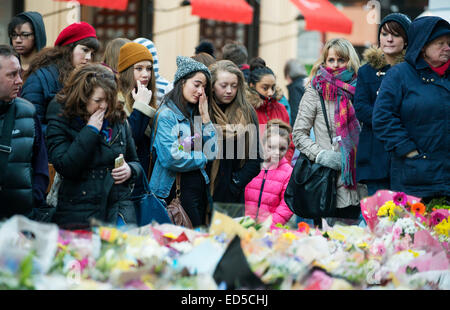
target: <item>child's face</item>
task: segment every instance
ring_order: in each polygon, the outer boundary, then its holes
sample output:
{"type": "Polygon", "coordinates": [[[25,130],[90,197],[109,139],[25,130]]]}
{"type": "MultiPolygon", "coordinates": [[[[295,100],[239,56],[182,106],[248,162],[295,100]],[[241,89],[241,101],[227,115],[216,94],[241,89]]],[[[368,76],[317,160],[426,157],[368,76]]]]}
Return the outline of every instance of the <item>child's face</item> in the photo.
{"type": "Polygon", "coordinates": [[[288,149],[288,142],[286,138],[279,136],[281,135],[274,134],[276,135],[271,135],[266,141],[264,146],[265,150],[265,162],[269,162],[273,164],[277,164],[286,154],[288,149]]]}

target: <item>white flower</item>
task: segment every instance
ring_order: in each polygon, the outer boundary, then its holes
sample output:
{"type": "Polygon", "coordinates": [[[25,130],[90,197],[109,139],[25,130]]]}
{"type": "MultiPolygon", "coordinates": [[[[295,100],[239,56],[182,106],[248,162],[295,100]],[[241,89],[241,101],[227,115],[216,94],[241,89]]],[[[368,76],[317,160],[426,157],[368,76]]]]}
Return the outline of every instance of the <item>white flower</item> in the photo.
{"type": "Polygon", "coordinates": [[[410,218],[402,218],[398,220],[397,220],[394,227],[401,227],[404,234],[413,234],[417,232],[417,228],[415,225],[414,221],[410,218]]]}

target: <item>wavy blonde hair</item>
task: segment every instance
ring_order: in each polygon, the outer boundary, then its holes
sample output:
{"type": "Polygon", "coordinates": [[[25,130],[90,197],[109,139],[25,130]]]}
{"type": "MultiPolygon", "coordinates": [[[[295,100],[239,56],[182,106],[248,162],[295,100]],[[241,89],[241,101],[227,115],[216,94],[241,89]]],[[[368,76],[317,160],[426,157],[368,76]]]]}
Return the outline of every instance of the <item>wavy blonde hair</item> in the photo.
{"type": "Polygon", "coordinates": [[[347,69],[354,71],[356,75],[361,64],[357,53],[353,46],[347,39],[341,38],[337,38],[327,41],[322,50],[321,54],[319,58],[315,63],[312,68],[308,80],[309,84],[315,76],[320,66],[325,66],[326,61],[330,49],[333,48],[338,56],[343,58],[348,62],[347,69]]]}

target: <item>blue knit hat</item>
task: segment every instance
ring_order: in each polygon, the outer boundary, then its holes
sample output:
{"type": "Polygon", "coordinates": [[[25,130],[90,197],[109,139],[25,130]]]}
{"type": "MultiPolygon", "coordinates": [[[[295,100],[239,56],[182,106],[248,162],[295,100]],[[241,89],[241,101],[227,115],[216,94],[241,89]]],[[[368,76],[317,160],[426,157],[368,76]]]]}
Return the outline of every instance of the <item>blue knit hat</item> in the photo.
{"type": "Polygon", "coordinates": [[[406,15],[401,13],[392,13],[388,15],[382,20],[378,29],[378,41],[380,36],[381,30],[384,24],[390,21],[392,21],[396,22],[404,29],[406,34],[408,33],[409,25],[410,27],[411,22],[410,18],[406,15]]]}
{"type": "Polygon", "coordinates": [[[189,57],[181,56],[177,56],[176,60],[177,66],[177,71],[176,71],[173,83],[176,84],[179,80],[193,72],[197,72],[200,71],[206,74],[209,80],[211,79],[211,74],[209,70],[204,64],[197,61],[189,57]]]}

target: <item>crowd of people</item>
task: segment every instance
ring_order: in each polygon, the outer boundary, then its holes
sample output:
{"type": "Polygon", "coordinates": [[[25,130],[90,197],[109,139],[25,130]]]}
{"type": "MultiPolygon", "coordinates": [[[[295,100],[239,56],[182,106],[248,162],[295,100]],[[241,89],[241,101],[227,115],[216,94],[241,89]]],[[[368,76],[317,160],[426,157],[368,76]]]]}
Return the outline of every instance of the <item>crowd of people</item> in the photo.
{"type": "Polygon", "coordinates": [[[10,45],[0,45],[0,215],[2,219],[21,214],[38,221],[52,222],[69,229],[89,226],[93,220],[120,225],[137,223],[136,212],[147,183],[152,193],[166,205],[178,195],[194,227],[208,225],[214,203],[244,204],[246,214],[260,221],[272,216],[272,226],[286,224],[294,215],[283,199],[298,154],[302,153],[312,161],[337,171],[336,217],[328,221],[341,220],[356,224],[362,222],[360,200],[382,188],[400,191],[428,200],[450,196],[449,128],[450,124],[450,24],[440,17],[422,17],[412,21],[402,13],[389,14],[380,22],[378,34],[378,45],[367,49],[361,61],[350,41],[340,38],[327,41],[310,73],[295,59],[287,60],[284,70],[288,92],[284,95],[274,72],[260,56],[249,60],[244,44],[226,43],[218,60],[211,42],[203,41],[196,47],[194,55],[176,57],[177,71],[172,79],[161,76],[155,43],[146,38],[117,38],[107,43],[103,56],[96,55],[100,49],[95,29],[86,22],[75,23],[62,30],[51,48],[46,46],[46,34],[42,16],[36,12],[24,12],[14,17],[8,27],[10,45]]]}

